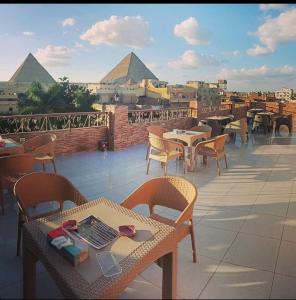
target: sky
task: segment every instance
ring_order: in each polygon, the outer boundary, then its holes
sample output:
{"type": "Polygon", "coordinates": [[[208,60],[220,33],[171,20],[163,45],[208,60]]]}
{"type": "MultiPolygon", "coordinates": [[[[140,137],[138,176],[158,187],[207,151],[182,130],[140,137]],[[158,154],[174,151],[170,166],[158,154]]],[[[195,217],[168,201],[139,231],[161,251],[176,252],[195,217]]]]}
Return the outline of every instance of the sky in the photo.
{"type": "Polygon", "coordinates": [[[296,88],[296,4],[0,4],[0,81],[8,81],[13,74],[26,57],[31,52],[56,80],[66,75],[72,82],[98,82],[122,59],[131,51],[135,53],[155,75],[159,80],[166,81],[170,84],[183,84],[190,80],[202,80],[208,82],[215,82],[219,79],[226,79],[228,83],[228,90],[245,91],[273,91],[282,87],[296,88]]]}

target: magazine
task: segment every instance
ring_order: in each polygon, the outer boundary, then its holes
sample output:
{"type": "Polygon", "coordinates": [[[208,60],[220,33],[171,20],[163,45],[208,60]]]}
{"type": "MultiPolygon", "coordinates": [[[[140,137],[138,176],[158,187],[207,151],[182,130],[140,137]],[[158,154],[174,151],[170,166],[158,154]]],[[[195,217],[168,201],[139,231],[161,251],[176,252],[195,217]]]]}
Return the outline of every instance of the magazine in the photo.
{"type": "Polygon", "coordinates": [[[80,238],[89,244],[97,249],[100,249],[106,246],[116,239],[119,235],[119,232],[114,229],[106,224],[102,221],[92,215],[78,222],[77,226],[78,228],[75,234],[80,238]]]}

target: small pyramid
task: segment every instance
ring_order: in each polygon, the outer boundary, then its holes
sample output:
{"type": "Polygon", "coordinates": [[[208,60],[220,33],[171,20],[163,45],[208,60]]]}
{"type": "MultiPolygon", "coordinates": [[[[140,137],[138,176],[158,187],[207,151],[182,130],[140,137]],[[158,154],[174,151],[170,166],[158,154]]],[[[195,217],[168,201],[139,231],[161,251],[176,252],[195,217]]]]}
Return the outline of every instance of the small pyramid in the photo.
{"type": "Polygon", "coordinates": [[[150,79],[159,80],[144,64],[133,52],[131,52],[119,62],[119,64],[114,67],[100,82],[103,83],[124,84],[128,81],[133,82],[138,82],[144,79],[150,79]]]}
{"type": "Polygon", "coordinates": [[[56,82],[53,78],[46,70],[37,60],[34,56],[30,53],[25,60],[16,71],[9,81],[9,82],[14,83],[30,83],[35,81],[39,81],[40,83],[47,84],[52,84],[56,82]]]}

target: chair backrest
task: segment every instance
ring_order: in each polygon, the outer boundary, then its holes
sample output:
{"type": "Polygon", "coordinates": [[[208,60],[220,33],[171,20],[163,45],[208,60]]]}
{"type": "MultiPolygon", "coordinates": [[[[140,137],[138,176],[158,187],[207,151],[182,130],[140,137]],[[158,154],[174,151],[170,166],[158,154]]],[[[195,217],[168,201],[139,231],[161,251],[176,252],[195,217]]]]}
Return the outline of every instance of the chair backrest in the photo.
{"type": "Polygon", "coordinates": [[[62,211],[64,201],[70,200],[79,205],[86,203],[88,202],[83,195],[78,191],[68,179],[60,175],[54,173],[40,172],[34,172],[24,176],[17,181],[14,187],[14,193],[17,199],[20,208],[24,215],[28,216],[28,208],[40,203],[52,201],[56,201],[60,204],[60,208],[62,211]]]}
{"type": "MultiPolygon", "coordinates": [[[[197,190],[195,186],[190,182],[182,177],[172,176],[164,176],[149,180],[143,184],[132,193],[122,204],[124,207],[131,208],[140,203],[149,205],[150,208],[156,205],[158,205],[166,207],[180,211],[182,211],[186,208],[188,214],[192,216],[193,209],[194,203],[197,197],[197,190]]],[[[178,219],[175,221],[178,222],[178,219]]]]}
{"type": "Polygon", "coordinates": [[[201,125],[195,126],[190,129],[190,131],[205,132],[207,133],[207,138],[209,139],[211,136],[212,131],[212,127],[209,127],[211,126],[204,124],[206,125],[201,125]]]}
{"type": "Polygon", "coordinates": [[[246,113],[247,117],[252,118],[254,118],[254,112],[248,111],[247,110],[247,115],[246,113]]]}
{"type": "Polygon", "coordinates": [[[2,176],[9,175],[13,175],[25,173],[29,173],[33,171],[33,166],[35,161],[35,157],[30,153],[24,153],[26,154],[22,154],[12,155],[0,157],[0,175],[2,176]]]}
{"type": "Polygon", "coordinates": [[[247,118],[244,118],[240,119],[240,125],[241,129],[243,132],[247,132],[248,131],[247,118]]]}
{"type": "Polygon", "coordinates": [[[224,149],[225,144],[226,140],[229,136],[228,134],[224,134],[222,135],[216,136],[213,140],[213,148],[219,151],[223,151],[224,149]]]}
{"type": "Polygon", "coordinates": [[[160,151],[165,151],[165,147],[164,140],[161,138],[153,136],[149,136],[149,142],[152,147],[160,151]]]}
{"type": "Polygon", "coordinates": [[[256,114],[254,118],[254,122],[260,122],[258,123],[263,122],[263,120],[262,115],[258,114],[256,114]]]}
{"type": "Polygon", "coordinates": [[[32,138],[27,141],[23,144],[25,152],[36,152],[41,153],[45,155],[49,155],[54,156],[55,144],[57,138],[55,134],[43,134],[32,138]]]}
{"type": "Polygon", "coordinates": [[[167,132],[167,129],[163,127],[155,125],[152,125],[147,127],[147,130],[149,134],[149,136],[163,138],[163,133],[167,132]]]}

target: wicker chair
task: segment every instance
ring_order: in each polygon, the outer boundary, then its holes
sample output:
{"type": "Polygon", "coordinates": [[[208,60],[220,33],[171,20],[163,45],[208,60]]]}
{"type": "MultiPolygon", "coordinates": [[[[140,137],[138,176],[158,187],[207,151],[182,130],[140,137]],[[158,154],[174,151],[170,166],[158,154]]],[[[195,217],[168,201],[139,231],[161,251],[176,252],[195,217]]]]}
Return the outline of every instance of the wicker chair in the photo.
{"type": "Polygon", "coordinates": [[[86,199],[73,185],[67,178],[57,174],[44,172],[33,172],[35,173],[28,174],[19,179],[14,186],[14,191],[19,207],[18,227],[17,244],[17,255],[19,255],[21,238],[22,225],[32,220],[51,215],[63,210],[64,201],[69,200],[73,201],[78,206],[87,203],[86,199]],[[49,211],[37,211],[42,203],[48,204],[53,201],[57,205],[49,211]]]}
{"type": "Polygon", "coordinates": [[[4,215],[4,204],[3,189],[8,189],[12,190],[16,181],[24,175],[33,171],[33,167],[35,160],[34,156],[29,153],[27,154],[23,154],[11,155],[0,157],[0,202],[2,210],[2,215],[4,215]]]}
{"type": "Polygon", "coordinates": [[[163,127],[155,125],[152,125],[147,127],[148,135],[148,142],[147,147],[146,160],[148,159],[149,151],[150,153],[150,148],[151,146],[149,141],[149,137],[163,138],[163,133],[167,132],[167,129],[163,127]]]}
{"type": "Polygon", "coordinates": [[[164,167],[164,175],[168,174],[167,173],[167,165],[168,161],[172,160],[176,160],[178,158],[183,158],[183,163],[184,173],[185,175],[186,169],[186,168],[185,148],[183,144],[175,141],[153,137],[149,137],[149,142],[150,146],[148,155],[148,159],[147,170],[146,174],[148,174],[151,159],[154,160],[161,162],[161,163],[164,167]]]}
{"type": "Polygon", "coordinates": [[[246,118],[242,118],[242,119],[228,123],[225,127],[223,133],[228,134],[235,133],[233,134],[239,133],[240,135],[242,144],[245,144],[248,140],[248,129],[247,120],[246,118]]]}
{"type": "MultiPolygon", "coordinates": [[[[210,139],[211,138],[212,128],[208,125],[197,125],[199,126],[195,126],[190,129],[190,131],[205,132],[207,133],[207,135],[206,139],[210,139]]],[[[192,144],[194,145],[197,143],[192,144]]]]}
{"type": "Polygon", "coordinates": [[[45,171],[45,164],[48,163],[52,163],[54,168],[55,173],[56,173],[56,169],[54,157],[55,143],[57,138],[55,134],[43,134],[45,135],[40,135],[32,138],[27,141],[23,144],[25,152],[30,152],[34,153],[36,162],[41,163],[42,163],[43,167],[43,171],[45,171]]]}
{"type": "Polygon", "coordinates": [[[194,204],[197,198],[197,190],[195,186],[184,178],[172,176],[165,176],[152,179],[144,183],[128,196],[121,204],[123,206],[129,209],[141,204],[145,204],[149,206],[150,218],[172,226],[176,228],[176,230],[178,241],[180,241],[190,233],[191,237],[193,256],[193,261],[196,262],[196,253],[193,218],[193,212],[194,204]],[[176,220],[169,219],[154,213],[154,209],[155,205],[159,205],[180,211],[181,213],[176,220]],[[184,222],[189,221],[189,224],[184,222]]]}
{"type": "Polygon", "coordinates": [[[219,159],[223,157],[224,157],[225,161],[226,168],[228,168],[226,155],[224,147],[227,138],[229,137],[228,134],[223,134],[212,139],[198,143],[195,148],[195,158],[197,158],[197,155],[202,155],[203,157],[204,164],[208,163],[207,162],[207,156],[212,157],[216,159],[218,174],[220,177],[220,168],[219,159]]]}

